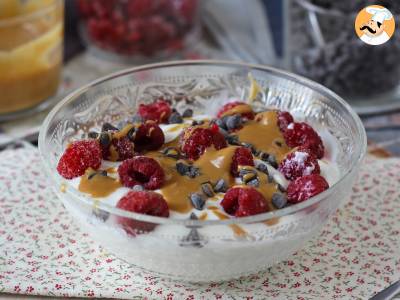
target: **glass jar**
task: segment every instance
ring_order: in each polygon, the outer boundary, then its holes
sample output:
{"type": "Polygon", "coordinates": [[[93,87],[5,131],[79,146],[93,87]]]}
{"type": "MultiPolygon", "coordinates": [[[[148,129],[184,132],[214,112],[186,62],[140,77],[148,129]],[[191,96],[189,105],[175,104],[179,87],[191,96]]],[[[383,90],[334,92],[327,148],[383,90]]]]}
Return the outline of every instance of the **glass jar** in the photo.
{"type": "Polygon", "coordinates": [[[92,51],[112,60],[135,62],[146,62],[170,56],[180,52],[198,37],[199,27],[198,16],[199,0],[77,0],[77,6],[82,19],[81,32],[83,39],[92,51]]]}
{"type": "Polygon", "coordinates": [[[0,120],[8,119],[22,113],[38,110],[38,106],[55,94],[59,85],[62,61],[63,23],[63,0],[5,0],[0,2],[0,90],[1,94],[0,101],[0,120]]]}
{"type": "MultiPolygon", "coordinates": [[[[339,0],[334,2],[325,0],[293,0],[290,6],[290,26],[289,53],[291,70],[299,74],[310,78],[326,86],[350,101],[359,99],[366,100],[379,97],[392,97],[397,93],[400,79],[400,35],[395,33],[387,43],[377,46],[371,46],[366,44],[359,39],[354,28],[354,24],[356,16],[360,10],[369,4],[374,4],[367,1],[349,1],[339,0]]],[[[400,5],[383,4],[392,12],[398,25],[400,5]]]]}

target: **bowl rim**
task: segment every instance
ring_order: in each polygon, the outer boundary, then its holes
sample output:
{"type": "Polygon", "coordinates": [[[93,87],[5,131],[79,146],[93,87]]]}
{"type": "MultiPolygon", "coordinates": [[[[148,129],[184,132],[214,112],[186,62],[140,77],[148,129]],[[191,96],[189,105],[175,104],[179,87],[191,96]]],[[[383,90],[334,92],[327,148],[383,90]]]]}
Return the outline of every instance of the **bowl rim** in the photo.
{"type": "Polygon", "coordinates": [[[360,137],[359,146],[359,152],[349,168],[333,186],[321,193],[303,202],[289,206],[285,208],[256,215],[246,217],[223,220],[199,220],[168,218],[146,215],[123,210],[102,202],[98,199],[92,198],[80,192],[67,183],[64,194],[94,207],[118,216],[156,224],[194,226],[245,224],[260,222],[293,214],[317,203],[334,192],[342,183],[348,179],[350,175],[358,169],[366,153],[367,145],[367,141],[366,132],[360,118],[345,100],[335,93],[322,85],[304,77],[297,75],[287,71],[264,65],[222,60],[183,60],[149,64],[129,68],[109,74],[82,86],[66,96],[51,110],[45,119],[40,129],[38,143],[42,163],[51,180],[56,182],[57,186],[61,186],[64,180],[61,176],[54,172],[47,161],[48,156],[44,151],[45,147],[46,135],[50,122],[57,113],[63,108],[65,104],[73,101],[79,95],[97,85],[112,79],[132,73],[145,70],[188,65],[192,66],[201,65],[217,65],[223,67],[240,67],[254,70],[265,71],[315,90],[338,102],[350,115],[355,123],[357,131],[360,137]]]}

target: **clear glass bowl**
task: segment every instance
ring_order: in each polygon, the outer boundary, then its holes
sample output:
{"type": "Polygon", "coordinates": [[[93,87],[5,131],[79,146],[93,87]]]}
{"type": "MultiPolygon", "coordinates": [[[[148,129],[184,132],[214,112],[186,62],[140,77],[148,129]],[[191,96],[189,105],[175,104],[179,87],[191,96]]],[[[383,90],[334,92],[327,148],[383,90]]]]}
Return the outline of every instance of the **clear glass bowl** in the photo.
{"type": "Polygon", "coordinates": [[[260,271],[286,258],[319,232],[329,217],[349,195],[366,150],[366,135],[360,119],[340,97],[322,86],[304,78],[282,71],[264,66],[216,61],[184,61],[149,65],[130,69],[102,78],[79,89],[65,98],[48,115],[40,131],[39,148],[45,169],[57,194],[67,209],[79,222],[83,230],[89,232],[94,239],[107,250],[122,260],[160,275],[179,280],[198,281],[224,280],[260,271]],[[302,203],[279,210],[249,217],[226,220],[211,220],[201,221],[161,218],[124,211],[93,199],[73,188],[55,171],[58,159],[69,142],[75,139],[86,137],[89,131],[96,130],[106,121],[119,122],[133,115],[140,103],[150,102],[161,95],[171,100],[178,108],[189,107],[200,113],[207,112],[217,97],[245,97],[249,92],[248,71],[266,91],[259,94],[254,103],[259,108],[279,108],[303,115],[308,123],[326,127],[338,141],[338,163],[342,178],[326,191],[302,203]],[[156,227],[150,232],[133,237],[126,234],[114,221],[118,215],[156,227]],[[248,234],[238,236],[233,229],[239,224],[248,234]]]}

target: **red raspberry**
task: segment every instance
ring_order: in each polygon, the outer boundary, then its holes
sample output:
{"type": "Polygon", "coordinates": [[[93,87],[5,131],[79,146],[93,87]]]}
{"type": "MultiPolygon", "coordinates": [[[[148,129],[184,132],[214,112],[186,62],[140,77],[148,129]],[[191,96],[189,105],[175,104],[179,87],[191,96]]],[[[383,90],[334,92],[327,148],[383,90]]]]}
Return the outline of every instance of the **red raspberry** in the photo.
{"type": "Polygon", "coordinates": [[[156,122],[159,123],[167,122],[169,117],[170,116],[172,111],[169,103],[161,99],[153,103],[149,104],[140,104],[138,111],[138,114],[145,120],[151,120],[156,122]]]}
{"type": "Polygon", "coordinates": [[[154,190],[160,188],[164,182],[165,176],[164,172],[162,168],[157,161],[151,158],[143,156],[138,156],[133,158],[125,160],[121,164],[118,169],[118,173],[122,184],[127,187],[132,187],[135,185],[142,185],[145,189],[154,190]]]}
{"type": "Polygon", "coordinates": [[[324,191],[329,188],[329,185],[325,179],[321,176],[317,174],[305,175],[307,176],[300,177],[289,183],[287,190],[288,202],[295,204],[306,200],[324,191]]]}
{"type": "MultiPolygon", "coordinates": [[[[223,115],[234,108],[235,107],[239,105],[248,105],[247,103],[238,101],[234,101],[236,102],[230,102],[224,105],[219,111],[217,115],[218,118],[222,117],[222,115],[223,115]]],[[[242,113],[241,116],[250,120],[253,120],[255,116],[254,112],[252,111],[250,112],[242,113]]]]}
{"type": "Polygon", "coordinates": [[[98,169],[101,164],[101,151],[99,143],[97,140],[80,140],[72,143],[65,151],[58,162],[57,169],[60,175],[67,179],[71,179],[83,175],[88,168],[98,169]]]}
{"type": "Polygon", "coordinates": [[[135,145],[135,151],[141,152],[147,150],[147,151],[156,150],[160,148],[164,143],[165,139],[164,134],[162,130],[156,123],[151,121],[147,121],[146,123],[140,125],[136,132],[134,141],[135,145]]]}
{"type": "Polygon", "coordinates": [[[320,168],[317,160],[315,156],[307,149],[301,147],[293,152],[287,155],[285,159],[280,163],[279,167],[279,171],[289,180],[293,180],[299,177],[312,174],[320,174],[320,168]]]}
{"type": "Polygon", "coordinates": [[[254,166],[254,162],[252,153],[249,149],[244,147],[241,147],[236,149],[232,158],[232,161],[230,170],[231,174],[235,177],[237,177],[239,172],[238,167],[239,166],[254,166]]]}
{"type": "Polygon", "coordinates": [[[294,120],[292,116],[289,112],[283,111],[278,111],[278,125],[281,131],[282,132],[286,131],[288,125],[294,122],[294,120]]]}
{"type": "Polygon", "coordinates": [[[116,138],[112,138],[111,143],[111,145],[107,146],[101,146],[103,159],[115,161],[121,161],[134,157],[136,154],[134,148],[134,144],[130,141],[128,137],[123,137],[118,139],[116,138]],[[115,151],[116,151],[117,155],[113,154],[111,150],[112,147],[115,151]]]}
{"type": "Polygon", "coordinates": [[[296,147],[301,146],[310,150],[311,153],[315,155],[319,159],[324,156],[324,146],[320,136],[316,133],[312,127],[305,123],[290,123],[294,125],[289,125],[283,133],[284,138],[286,142],[289,147],[296,147]]]}
{"type": "MultiPolygon", "coordinates": [[[[144,191],[130,191],[124,196],[118,202],[116,207],[124,210],[147,215],[162,217],[169,217],[169,208],[167,203],[163,197],[159,194],[154,192],[144,191]]],[[[146,222],[124,217],[117,217],[117,223],[120,224],[125,231],[132,236],[153,230],[156,225],[151,223],[146,222]]]]}
{"type": "Polygon", "coordinates": [[[242,217],[254,215],[266,212],[268,211],[268,206],[266,201],[262,194],[255,189],[256,188],[248,187],[244,188],[240,187],[233,187],[228,190],[224,196],[223,200],[221,201],[221,205],[227,213],[236,217],[242,217]]]}
{"type": "Polygon", "coordinates": [[[222,134],[218,131],[214,131],[208,128],[192,127],[188,127],[183,133],[181,137],[181,150],[189,159],[193,160],[197,160],[204,152],[208,147],[214,146],[218,150],[226,147],[227,145],[226,141],[222,134]]]}

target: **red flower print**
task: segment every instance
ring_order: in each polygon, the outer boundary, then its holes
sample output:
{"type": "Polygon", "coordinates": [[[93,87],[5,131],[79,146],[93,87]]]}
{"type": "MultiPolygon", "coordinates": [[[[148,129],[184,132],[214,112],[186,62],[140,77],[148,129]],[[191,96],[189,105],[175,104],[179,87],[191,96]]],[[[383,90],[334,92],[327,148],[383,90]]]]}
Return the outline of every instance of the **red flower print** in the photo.
{"type": "Polygon", "coordinates": [[[25,292],[30,293],[34,291],[34,288],[32,286],[28,286],[25,291],[25,292]]]}
{"type": "Polygon", "coordinates": [[[108,263],[110,263],[114,260],[110,258],[106,259],[107,264],[108,263]]]}
{"type": "Polygon", "coordinates": [[[346,288],[346,292],[350,293],[351,292],[353,291],[353,288],[349,287],[350,288],[346,288]]]}
{"type": "Polygon", "coordinates": [[[58,284],[56,284],[55,287],[58,291],[59,290],[62,288],[62,285],[58,284]]]}
{"type": "Polygon", "coordinates": [[[295,263],[291,260],[288,260],[287,263],[288,266],[293,266],[294,264],[295,263]]]}
{"type": "Polygon", "coordinates": [[[21,291],[20,286],[18,285],[14,287],[14,291],[18,293],[21,291]]]}
{"type": "Polygon", "coordinates": [[[310,268],[305,266],[303,266],[303,270],[306,272],[310,271],[310,268]]]}
{"type": "Polygon", "coordinates": [[[88,290],[86,293],[87,296],[90,297],[94,297],[95,295],[93,290],[88,290]]]}
{"type": "Polygon", "coordinates": [[[297,282],[291,286],[294,288],[297,288],[301,286],[302,285],[298,282],[297,282]]]}
{"type": "Polygon", "coordinates": [[[334,278],[327,276],[329,277],[325,277],[324,282],[328,282],[332,280],[334,278]]]}
{"type": "Polygon", "coordinates": [[[87,281],[91,280],[91,277],[85,277],[86,282],[87,281]]]}
{"type": "Polygon", "coordinates": [[[351,271],[350,271],[346,273],[346,276],[351,276],[355,274],[351,271]]]}
{"type": "Polygon", "coordinates": [[[158,294],[162,294],[163,293],[162,289],[159,289],[155,292],[158,294]]]}
{"type": "Polygon", "coordinates": [[[171,293],[169,293],[166,298],[166,300],[173,300],[173,294],[171,293]]]}
{"type": "Polygon", "coordinates": [[[121,287],[117,287],[116,290],[117,292],[121,292],[125,290],[121,287]]]}
{"type": "Polygon", "coordinates": [[[294,276],[299,277],[301,274],[298,272],[294,272],[293,274],[294,276]]]}
{"type": "Polygon", "coordinates": [[[315,263],[319,263],[320,261],[320,259],[316,258],[312,261],[315,263]]]}

